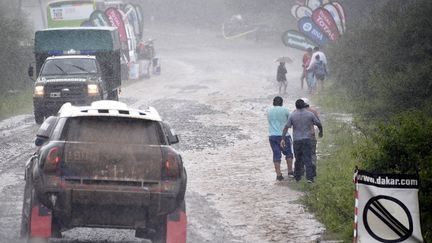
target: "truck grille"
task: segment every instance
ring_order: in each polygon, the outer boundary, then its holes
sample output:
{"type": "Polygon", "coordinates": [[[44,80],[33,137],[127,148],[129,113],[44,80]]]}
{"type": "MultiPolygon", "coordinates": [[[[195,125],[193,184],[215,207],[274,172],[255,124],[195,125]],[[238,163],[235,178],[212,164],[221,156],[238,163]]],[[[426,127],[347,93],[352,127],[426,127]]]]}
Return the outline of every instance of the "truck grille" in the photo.
{"type": "Polygon", "coordinates": [[[66,178],[65,181],[72,184],[96,185],[119,186],[125,186],[140,187],[144,187],[152,185],[156,185],[160,182],[156,181],[130,181],[110,180],[90,179],[67,178],[66,178]]]}
{"type": "Polygon", "coordinates": [[[78,82],[80,83],[47,83],[44,88],[45,88],[45,97],[49,98],[53,96],[50,94],[56,94],[56,97],[67,98],[75,98],[86,97],[87,95],[87,90],[86,83],[82,82],[78,82]]]}

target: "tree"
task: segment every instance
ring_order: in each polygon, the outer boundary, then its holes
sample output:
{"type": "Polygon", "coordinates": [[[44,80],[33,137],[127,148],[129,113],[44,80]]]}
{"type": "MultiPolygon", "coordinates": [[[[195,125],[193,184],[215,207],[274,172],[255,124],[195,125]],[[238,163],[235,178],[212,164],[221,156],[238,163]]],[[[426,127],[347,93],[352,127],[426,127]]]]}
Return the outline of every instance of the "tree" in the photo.
{"type": "Polygon", "coordinates": [[[29,83],[26,70],[31,58],[31,54],[29,45],[30,41],[30,34],[26,27],[25,23],[21,17],[16,15],[18,8],[11,9],[9,2],[2,1],[0,4],[0,29],[2,30],[0,33],[0,71],[1,75],[0,80],[0,95],[10,90],[21,89],[25,87],[29,83]]]}

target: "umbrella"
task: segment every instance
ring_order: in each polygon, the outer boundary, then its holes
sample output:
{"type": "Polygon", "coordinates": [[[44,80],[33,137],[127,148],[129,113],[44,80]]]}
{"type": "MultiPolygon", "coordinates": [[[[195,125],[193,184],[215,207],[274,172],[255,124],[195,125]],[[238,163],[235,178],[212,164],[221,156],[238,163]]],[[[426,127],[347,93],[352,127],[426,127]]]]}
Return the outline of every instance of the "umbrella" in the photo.
{"type": "Polygon", "coordinates": [[[282,56],[277,58],[273,61],[275,62],[279,62],[292,63],[293,61],[290,57],[286,56],[282,56]]]}

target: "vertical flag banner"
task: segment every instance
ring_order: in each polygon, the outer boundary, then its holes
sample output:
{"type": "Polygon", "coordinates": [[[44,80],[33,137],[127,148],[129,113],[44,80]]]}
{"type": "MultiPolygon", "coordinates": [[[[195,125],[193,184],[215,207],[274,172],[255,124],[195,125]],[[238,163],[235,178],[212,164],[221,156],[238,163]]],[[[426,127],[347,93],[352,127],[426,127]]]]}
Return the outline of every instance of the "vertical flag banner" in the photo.
{"type": "Polygon", "coordinates": [[[324,8],[332,15],[334,22],[335,22],[340,35],[342,35],[344,31],[342,22],[341,17],[338,10],[337,9],[334,5],[330,4],[327,4],[322,7],[324,8]]]}
{"type": "Polygon", "coordinates": [[[306,5],[312,10],[314,10],[320,7],[322,3],[321,0],[307,0],[306,5]]]}
{"type": "MultiPolygon", "coordinates": [[[[310,42],[313,42],[321,46],[327,45],[329,41],[336,42],[346,31],[346,22],[344,8],[339,2],[331,0],[297,0],[291,9],[291,14],[297,21],[298,28],[310,42]]],[[[300,45],[291,46],[291,44],[287,45],[288,41],[291,43],[296,42],[298,38],[293,39],[288,37],[287,31],[282,34],[282,40],[285,45],[299,49],[303,49],[304,43],[300,45]]]]}
{"type": "Polygon", "coordinates": [[[346,21],[345,12],[343,6],[338,2],[332,2],[332,3],[336,8],[337,9],[341,19],[342,23],[342,26],[345,33],[346,30],[346,21]]]}
{"type": "Polygon", "coordinates": [[[141,39],[143,35],[143,23],[144,25],[143,18],[143,12],[141,7],[139,6],[141,5],[133,5],[136,11],[138,19],[139,26],[139,30],[138,35],[139,33],[139,39],[141,39]]]}
{"type": "Polygon", "coordinates": [[[124,23],[122,14],[115,8],[113,7],[111,7],[107,9],[106,8],[105,13],[110,22],[113,27],[117,27],[119,35],[120,41],[123,43],[127,43],[127,36],[124,23]]]}
{"type": "Polygon", "coordinates": [[[93,25],[94,26],[111,26],[110,22],[106,16],[103,12],[99,10],[95,10],[90,16],[89,20],[93,25]]]}
{"type": "Polygon", "coordinates": [[[329,11],[321,7],[313,11],[312,18],[312,19],[317,26],[321,29],[322,32],[326,34],[326,35],[330,40],[334,42],[338,40],[340,36],[338,29],[336,25],[335,21],[329,11]]]}
{"type": "Polygon", "coordinates": [[[128,19],[129,24],[133,26],[134,32],[137,36],[141,36],[141,32],[138,15],[134,6],[130,4],[127,4],[124,9],[124,11],[128,19]]]}
{"type": "Polygon", "coordinates": [[[301,7],[299,6],[301,5],[295,4],[291,9],[291,14],[294,18],[298,19],[296,12],[297,12],[297,8],[301,7]]]}
{"type": "Polygon", "coordinates": [[[355,174],[356,192],[356,208],[354,238],[354,242],[359,243],[366,242],[370,243],[381,242],[401,242],[406,243],[423,242],[420,224],[420,218],[418,198],[418,189],[419,183],[417,175],[389,174],[381,174],[371,173],[364,171],[359,171],[355,174]]]}
{"type": "Polygon", "coordinates": [[[303,33],[306,36],[314,42],[321,46],[322,46],[328,43],[328,38],[312,20],[310,17],[303,17],[298,21],[298,25],[299,31],[303,33]]]}
{"type": "Polygon", "coordinates": [[[311,17],[312,15],[312,10],[309,8],[305,6],[299,6],[296,10],[295,14],[296,14],[297,19],[299,19],[303,17],[311,17]]]}
{"type": "Polygon", "coordinates": [[[295,30],[289,30],[285,32],[284,32],[282,36],[282,41],[284,44],[286,46],[294,48],[301,50],[307,50],[307,48],[312,48],[312,49],[317,45],[314,43],[309,39],[301,33],[295,30]]]}

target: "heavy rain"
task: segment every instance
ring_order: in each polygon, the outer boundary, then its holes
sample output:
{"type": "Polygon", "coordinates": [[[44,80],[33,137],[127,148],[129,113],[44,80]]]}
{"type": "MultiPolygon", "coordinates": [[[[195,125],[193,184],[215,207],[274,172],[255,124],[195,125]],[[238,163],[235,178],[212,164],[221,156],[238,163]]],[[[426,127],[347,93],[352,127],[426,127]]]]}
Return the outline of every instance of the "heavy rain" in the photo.
{"type": "Polygon", "coordinates": [[[181,243],[302,242],[432,242],[431,207],[432,109],[431,60],[432,26],[429,18],[432,2],[425,0],[206,0],[0,0],[0,242],[176,242],[181,243]],[[283,139],[283,131],[290,137],[283,139]]]}

